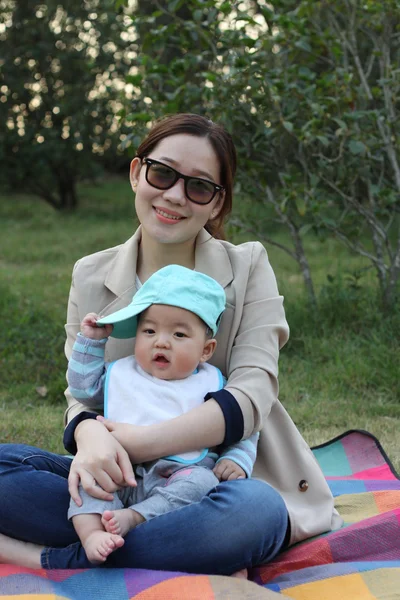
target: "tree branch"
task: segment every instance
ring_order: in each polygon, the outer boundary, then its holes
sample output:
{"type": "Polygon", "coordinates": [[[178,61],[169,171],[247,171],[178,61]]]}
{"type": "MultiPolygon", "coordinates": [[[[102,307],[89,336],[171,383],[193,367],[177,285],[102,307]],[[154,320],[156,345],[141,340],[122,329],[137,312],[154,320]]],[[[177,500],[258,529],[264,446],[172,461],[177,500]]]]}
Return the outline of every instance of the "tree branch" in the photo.
{"type": "Polygon", "coordinates": [[[260,232],[260,231],[250,227],[238,218],[229,219],[229,224],[236,226],[241,228],[241,230],[251,234],[257,238],[257,239],[262,240],[266,243],[270,244],[282,250],[290,256],[293,260],[297,260],[296,254],[287,247],[280,243],[267,236],[265,236],[264,232],[260,232]]]}
{"type": "Polygon", "coordinates": [[[331,181],[321,175],[321,179],[332,189],[338,194],[360,214],[365,218],[368,223],[376,232],[381,238],[386,239],[386,232],[379,222],[372,213],[368,210],[354,197],[346,194],[331,181]]]}
{"type": "MultiPolygon", "coordinates": [[[[316,307],[317,303],[310,268],[303,245],[299,229],[286,213],[283,212],[279,204],[276,200],[270,187],[267,185],[265,190],[267,194],[268,202],[274,206],[276,212],[289,229],[294,245],[296,259],[300,266],[302,273],[305,285],[311,304],[316,307]]],[[[263,195],[263,202],[266,203],[265,197],[263,195]]]]}

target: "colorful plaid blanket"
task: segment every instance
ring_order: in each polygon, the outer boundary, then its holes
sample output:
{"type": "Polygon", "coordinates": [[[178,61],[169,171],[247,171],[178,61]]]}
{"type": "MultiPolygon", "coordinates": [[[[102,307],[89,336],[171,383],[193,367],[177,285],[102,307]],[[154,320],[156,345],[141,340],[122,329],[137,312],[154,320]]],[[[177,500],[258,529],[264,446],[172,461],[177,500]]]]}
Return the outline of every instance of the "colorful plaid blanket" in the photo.
{"type": "Polygon", "coordinates": [[[335,497],[335,503],[346,523],[341,530],[309,540],[291,548],[267,565],[253,569],[249,575],[249,581],[226,577],[130,569],[94,569],[75,571],[55,571],[33,570],[0,564],[0,596],[15,600],[86,600],[104,598],[119,600],[224,600],[281,600],[289,598],[300,600],[400,600],[400,481],[378,441],[371,434],[361,431],[349,431],[339,437],[313,449],[335,497]]]}
{"type": "Polygon", "coordinates": [[[341,530],[309,540],[291,548],[269,564],[253,570],[250,577],[260,585],[298,600],[389,600],[400,599],[400,481],[389,460],[376,438],[364,431],[349,431],[335,439],[312,449],[325,475],[335,498],[335,505],[346,522],[341,530]]]}

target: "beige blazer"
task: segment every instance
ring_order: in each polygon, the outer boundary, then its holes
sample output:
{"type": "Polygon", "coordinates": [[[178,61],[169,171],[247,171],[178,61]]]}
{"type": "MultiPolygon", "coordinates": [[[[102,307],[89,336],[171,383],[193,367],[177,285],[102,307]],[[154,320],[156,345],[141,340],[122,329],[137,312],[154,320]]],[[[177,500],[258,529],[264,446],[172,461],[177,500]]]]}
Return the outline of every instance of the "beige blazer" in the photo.
{"type": "MultiPolygon", "coordinates": [[[[218,346],[210,362],[219,368],[227,379],[226,389],[232,393],[242,409],[244,420],[244,439],[257,431],[261,432],[253,476],[267,482],[280,492],[287,506],[291,522],[291,543],[340,527],[343,522],[334,508],[332,495],[321,471],[311,451],[278,399],[278,364],[279,350],[287,341],[289,332],[283,307],[283,297],[279,295],[274,273],[269,263],[265,248],[258,242],[249,242],[235,246],[228,242],[214,239],[203,229],[196,239],[195,268],[217,280],[226,290],[227,304],[217,335],[218,346]]],[[[107,315],[129,304],[136,290],[135,283],[136,267],[141,231],[140,226],[135,234],[124,244],[83,258],[75,264],[68,306],[65,352],[68,359],[82,319],[89,312],[107,315]]],[[[134,340],[117,340],[111,337],[106,346],[106,362],[133,354],[134,340]]],[[[66,413],[66,423],[86,408],[66,391],[68,407],[66,413]]]]}

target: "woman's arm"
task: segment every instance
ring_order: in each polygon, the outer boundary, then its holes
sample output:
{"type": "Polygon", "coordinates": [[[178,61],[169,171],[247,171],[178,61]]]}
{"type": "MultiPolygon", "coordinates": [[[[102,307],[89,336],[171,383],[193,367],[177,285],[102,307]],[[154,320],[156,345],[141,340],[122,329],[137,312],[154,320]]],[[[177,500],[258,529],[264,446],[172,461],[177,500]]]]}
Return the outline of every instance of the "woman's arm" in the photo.
{"type": "Polygon", "coordinates": [[[178,454],[198,448],[211,447],[219,445],[224,441],[226,428],[224,415],[218,403],[211,399],[205,403],[178,417],[158,424],[147,426],[137,426],[121,423],[117,423],[98,417],[115,438],[127,451],[132,462],[143,462],[174,454],[178,454]]]}
{"type": "Polygon", "coordinates": [[[225,390],[231,393],[236,400],[242,412],[244,423],[243,439],[249,438],[253,433],[260,431],[278,397],[278,363],[280,350],[288,340],[289,330],[283,305],[283,298],[279,293],[274,272],[269,262],[266,250],[259,242],[251,243],[252,250],[248,278],[236,291],[238,297],[243,289],[241,298],[237,298],[236,312],[241,308],[240,320],[230,356],[228,379],[225,390]]]}

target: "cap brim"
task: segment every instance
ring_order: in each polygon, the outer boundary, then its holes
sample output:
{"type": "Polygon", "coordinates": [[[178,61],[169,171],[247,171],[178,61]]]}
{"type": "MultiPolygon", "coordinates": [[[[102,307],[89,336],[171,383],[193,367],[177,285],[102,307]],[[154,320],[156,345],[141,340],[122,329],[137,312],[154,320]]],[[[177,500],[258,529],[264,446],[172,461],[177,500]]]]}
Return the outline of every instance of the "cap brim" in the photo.
{"type": "Polygon", "coordinates": [[[97,325],[102,326],[100,325],[113,324],[113,329],[111,335],[112,337],[120,339],[126,339],[135,337],[137,329],[137,316],[149,307],[151,303],[145,303],[141,304],[131,304],[128,306],[107,316],[103,317],[97,321],[97,325]]]}

